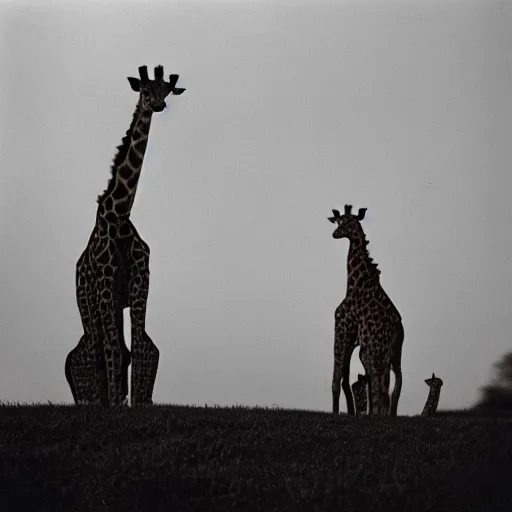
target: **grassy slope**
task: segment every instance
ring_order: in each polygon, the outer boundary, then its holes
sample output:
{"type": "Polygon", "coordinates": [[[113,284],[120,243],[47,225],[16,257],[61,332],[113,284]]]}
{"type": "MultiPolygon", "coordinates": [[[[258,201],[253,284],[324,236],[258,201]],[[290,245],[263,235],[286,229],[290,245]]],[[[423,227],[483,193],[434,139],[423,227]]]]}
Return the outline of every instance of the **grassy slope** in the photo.
{"type": "Polygon", "coordinates": [[[0,510],[5,511],[165,511],[192,510],[196,511],[255,510],[297,511],[306,510],[416,511],[512,511],[512,424],[509,419],[464,417],[453,412],[426,421],[418,417],[374,418],[333,417],[325,413],[301,411],[236,408],[199,408],[176,406],[157,406],[140,410],[124,409],[113,411],[61,406],[5,406],[0,406],[0,510]]]}

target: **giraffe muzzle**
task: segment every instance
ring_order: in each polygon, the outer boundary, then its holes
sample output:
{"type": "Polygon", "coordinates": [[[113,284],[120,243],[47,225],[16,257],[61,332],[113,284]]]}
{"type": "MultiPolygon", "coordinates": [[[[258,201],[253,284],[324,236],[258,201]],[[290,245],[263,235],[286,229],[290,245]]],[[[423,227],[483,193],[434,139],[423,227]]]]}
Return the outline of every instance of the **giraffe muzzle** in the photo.
{"type": "Polygon", "coordinates": [[[153,111],[156,112],[162,112],[166,107],[166,103],[164,102],[163,104],[155,105],[152,106],[153,111]]]}

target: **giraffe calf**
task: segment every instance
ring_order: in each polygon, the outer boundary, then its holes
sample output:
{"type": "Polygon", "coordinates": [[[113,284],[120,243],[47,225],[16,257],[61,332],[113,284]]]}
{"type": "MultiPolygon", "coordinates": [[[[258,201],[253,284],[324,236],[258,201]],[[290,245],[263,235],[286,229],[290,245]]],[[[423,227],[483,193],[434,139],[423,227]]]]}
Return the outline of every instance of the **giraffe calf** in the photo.
{"type": "Polygon", "coordinates": [[[367,413],[367,389],[368,377],[365,375],[358,374],[358,380],[354,382],[351,386],[355,401],[355,405],[356,415],[363,415],[367,413]]]}
{"type": "Polygon", "coordinates": [[[425,380],[425,382],[430,388],[426,403],[423,410],[421,414],[422,417],[429,417],[434,415],[437,409],[438,404],[440,395],[441,388],[444,382],[433,373],[431,378],[425,380]]]}
{"type": "MultiPolygon", "coordinates": [[[[355,401],[355,407],[356,415],[364,415],[368,413],[367,408],[367,394],[368,384],[369,380],[368,375],[364,375],[358,374],[358,380],[354,382],[351,386],[355,401]]],[[[384,404],[385,404],[386,410],[389,409],[389,397],[386,397],[387,391],[388,386],[389,388],[389,379],[387,379],[387,386],[385,383],[387,378],[384,378],[383,386],[384,384],[385,388],[383,391],[383,395],[382,399],[384,404]]]]}

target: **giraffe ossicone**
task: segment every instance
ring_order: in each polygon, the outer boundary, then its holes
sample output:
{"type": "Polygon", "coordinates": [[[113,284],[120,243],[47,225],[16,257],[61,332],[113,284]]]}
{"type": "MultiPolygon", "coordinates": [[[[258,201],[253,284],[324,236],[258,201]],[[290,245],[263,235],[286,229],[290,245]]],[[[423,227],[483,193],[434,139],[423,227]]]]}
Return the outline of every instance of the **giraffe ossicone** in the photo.
{"type": "Polygon", "coordinates": [[[166,108],[165,98],[170,94],[181,95],[186,89],[175,88],[179,75],[170,75],[168,83],[163,80],[163,66],[154,67],[154,80],[149,79],[146,66],[139,66],[139,78],[128,77],[131,88],[139,94],[131,124],[117,149],[111,168],[111,177],[105,190],[99,197],[95,224],[86,247],[76,263],[76,297],[84,332],[78,344],[66,357],[65,374],[76,404],[98,404],[113,406],[126,404],[128,395],[128,366],[132,363],[131,392],[131,405],[152,405],[152,395],[158,367],[159,351],[145,330],[147,300],[149,288],[149,247],[140,236],[130,218],[148,140],[152,116],[166,108]],[[130,309],[131,329],[131,353],[126,346],[123,333],[123,311],[126,307],[130,309]]]}
{"type": "Polygon", "coordinates": [[[368,392],[369,414],[389,414],[396,416],[402,384],[401,357],[404,334],[401,316],[380,283],[380,271],[370,256],[367,247],[368,243],[360,222],[365,218],[367,208],[360,208],[357,214],[352,215],[352,205],[346,205],[342,216],[338,210],[333,210],[333,217],[327,218],[330,222],[339,224],[332,235],[334,239],[348,238],[349,248],[347,260],[347,289],[346,296],[335,311],[334,367],[332,385],[333,413],[338,415],[340,393],[342,388],[346,398],[348,414],[354,415],[354,401],[349,381],[351,356],[356,346],[360,346],[359,356],[368,377],[368,392]],[[395,375],[395,384],[390,403],[389,392],[390,367],[395,375]]]}

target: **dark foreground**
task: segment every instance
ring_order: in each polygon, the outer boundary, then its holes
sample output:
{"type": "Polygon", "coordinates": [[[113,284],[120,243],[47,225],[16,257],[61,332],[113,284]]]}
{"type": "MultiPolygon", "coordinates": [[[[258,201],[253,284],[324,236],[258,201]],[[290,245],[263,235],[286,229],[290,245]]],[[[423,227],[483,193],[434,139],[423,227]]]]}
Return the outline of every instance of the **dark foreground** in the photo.
{"type": "Polygon", "coordinates": [[[297,511],[478,511],[499,512],[512,510],[512,423],[509,418],[488,418],[445,414],[427,421],[415,416],[384,419],[333,417],[329,414],[303,411],[236,408],[199,408],[176,406],[155,406],[147,409],[110,411],[64,406],[4,406],[0,408],[0,510],[4,512],[25,511],[224,511],[228,510],[297,511]]]}

